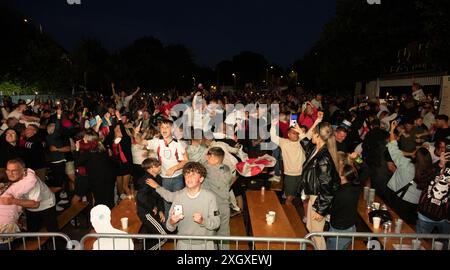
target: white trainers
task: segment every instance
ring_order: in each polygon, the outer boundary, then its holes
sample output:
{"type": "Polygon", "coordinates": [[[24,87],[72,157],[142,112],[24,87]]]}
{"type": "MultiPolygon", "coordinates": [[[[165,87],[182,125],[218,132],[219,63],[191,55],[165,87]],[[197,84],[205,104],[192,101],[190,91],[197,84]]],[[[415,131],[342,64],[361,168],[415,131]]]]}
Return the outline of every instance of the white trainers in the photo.
{"type": "Polygon", "coordinates": [[[58,205],[56,205],[56,211],[59,212],[63,211],[64,209],[64,208],[58,205]]]}
{"type": "Polygon", "coordinates": [[[59,197],[62,199],[67,199],[68,197],[67,193],[63,191],[64,192],[61,192],[59,197]]]}
{"type": "Polygon", "coordinates": [[[281,181],[281,177],[279,176],[274,175],[273,177],[269,178],[269,181],[274,182],[280,182],[281,181]]]}
{"type": "Polygon", "coordinates": [[[69,203],[69,201],[67,200],[61,200],[56,204],[59,205],[64,205],[69,203]]]}

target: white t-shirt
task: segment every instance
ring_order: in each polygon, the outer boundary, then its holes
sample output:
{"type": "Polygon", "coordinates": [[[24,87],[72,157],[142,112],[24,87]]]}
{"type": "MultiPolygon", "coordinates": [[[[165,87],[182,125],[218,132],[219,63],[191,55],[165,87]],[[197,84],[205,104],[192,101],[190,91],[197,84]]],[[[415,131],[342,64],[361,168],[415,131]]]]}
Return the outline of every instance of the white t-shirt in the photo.
{"type": "Polygon", "coordinates": [[[424,144],[428,145],[428,150],[432,159],[432,162],[433,164],[440,161],[440,157],[438,156],[436,156],[435,152],[435,148],[434,143],[425,142],[424,144]]]}
{"type": "Polygon", "coordinates": [[[134,96],[130,95],[124,98],[120,96],[119,97],[116,101],[116,109],[120,110],[123,107],[128,108],[129,104],[133,97],[134,96]]]}
{"type": "Polygon", "coordinates": [[[54,206],[56,201],[55,196],[54,194],[44,182],[39,179],[38,180],[32,190],[31,190],[26,194],[24,195],[24,199],[39,201],[41,205],[37,208],[33,209],[30,208],[26,210],[28,210],[32,212],[37,212],[45,210],[50,208],[54,206]]]}
{"type": "Polygon", "coordinates": [[[18,119],[16,120],[20,120],[20,119],[23,115],[24,114],[16,110],[11,111],[8,115],[8,118],[13,118],[11,117],[18,119]]]}
{"type": "Polygon", "coordinates": [[[176,177],[182,174],[182,169],[177,170],[173,175],[169,176],[166,175],[166,171],[170,168],[177,165],[184,160],[185,149],[182,144],[174,139],[167,146],[163,139],[156,138],[148,141],[147,150],[154,150],[158,156],[159,160],[162,164],[162,168],[161,177],[167,178],[171,178],[176,177]]]}
{"type": "Polygon", "coordinates": [[[423,121],[425,125],[429,129],[430,129],[435,121],[435,117],[433,113],[429,112],[423,115],[423,121]]]}
{"type": "Polygon", "coordinates": [[[148,157],[148,150],[145,149],[145,147],[139,144],[132,144],[131,149],[132,150],[133,164],[140,165],[141,165],[144,160],[148,157]]]}

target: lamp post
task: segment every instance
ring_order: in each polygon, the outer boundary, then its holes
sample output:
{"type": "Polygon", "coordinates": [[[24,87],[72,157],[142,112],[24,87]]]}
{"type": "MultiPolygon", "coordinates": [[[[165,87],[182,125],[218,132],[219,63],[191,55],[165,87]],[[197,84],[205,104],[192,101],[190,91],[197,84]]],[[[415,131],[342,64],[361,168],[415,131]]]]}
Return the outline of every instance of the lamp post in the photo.
{"type": "Polygon", "coordinates": [[[234,73],[232,73],[233,78],[234,82],[234,90],[236,90],[236,74],[234,73]]]}
{"type": "MultiPolygon", "coordinates": [[[[273,68],[274,70],[273,64],[271,67],[270,65],[270,70],[271,74],[272,78],[271,76],[270,87],[273,88],[273,68]]],[[[269,81],[268,77],[267,79],[267,83],[269,81]]]]}
{"type": "Polygon", "coordinates": [[[196,84],[196,78],[194,77],[192,77],[193,81],[193,86],[195,90],[196,84]]]}

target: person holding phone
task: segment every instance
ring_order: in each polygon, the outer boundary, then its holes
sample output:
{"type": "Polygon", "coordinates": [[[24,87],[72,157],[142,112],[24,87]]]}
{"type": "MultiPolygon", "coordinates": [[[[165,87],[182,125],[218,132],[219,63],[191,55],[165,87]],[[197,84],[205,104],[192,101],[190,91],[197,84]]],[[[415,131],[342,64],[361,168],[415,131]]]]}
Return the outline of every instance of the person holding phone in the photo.
{"type": "MultiPolygon", "coordinates": [[[[172,205],[170,209],[166,224],[167,230],[172,232],[178,229],[178,235],[212,236],[216,235],[216,231],[221,225],[221,215],[217,202],[216,195],[211,191],[203,188],[202,184],[207,175],[207,169],[201,164],[197,162],[188,162],[183,168],[183,173],[186,187],[180,191],[174,192],[169,191],[152,180],[147,180],[147,184],[153,188],[155,188],[157,193],[167,200],[171,201],[172,205]]],[[[177,242],[177,250],[215,250],[216,248],[213,241],[193,240],[181,240],[177,242]]]]}
{"type": "MultiPolygon", "coordinates": [[[[271,127],[270,134],[272,142],[276,144],[280,147],[282,155],[284,171],[284,191],[286,198],[285,204],[292,204],[292,203],[296,196],[301,179],[302,171],[302,167],[305,160],[305,153],[300,145],[299,128],[298,124],[294,127],[290,127],[288,130],[288,139],[282,138],[279,137],[276,132],[276,127],[279,121],[278,119],[273,119],[271,127]]],[[[322,119],[323,115],[321,112],[318,119],[322,119]]],[[[314,127],[318,122],[313,124],[314,127]]],[[[307,136],[311,136],[309,132],[307,136]]]]}

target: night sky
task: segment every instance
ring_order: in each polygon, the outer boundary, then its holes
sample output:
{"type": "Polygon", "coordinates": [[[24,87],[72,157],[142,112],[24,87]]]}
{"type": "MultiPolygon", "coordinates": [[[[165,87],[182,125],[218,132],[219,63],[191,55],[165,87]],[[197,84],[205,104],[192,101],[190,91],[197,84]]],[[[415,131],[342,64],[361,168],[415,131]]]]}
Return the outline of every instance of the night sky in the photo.
{"type": "Polygon", "coordinates": [[[335,15],[336,0],[275,0],[269,1],[243,0],[177,1],[129,0],[118,1],[106,0],[81,0],[81,5],[68,5],[66,0],[13,0],[12,5],[19,11],[30,18],[30,21],[37,25],[41,24],[44,31],[48,33],[65,48],[70,51],[83,36],[97,38],[110,51],[118,50],[142,36],[153,36],[161,40],[164,44],[175,43],[183,44],[192,50],[195,60],[198,64],[213,67],[221,60],[228,59],[243,50],[248,50],[260,53],[267,57],[268,61],[287,67],[295,60],[303,56],[319,37],[324,24],[335,15]]]}

